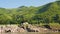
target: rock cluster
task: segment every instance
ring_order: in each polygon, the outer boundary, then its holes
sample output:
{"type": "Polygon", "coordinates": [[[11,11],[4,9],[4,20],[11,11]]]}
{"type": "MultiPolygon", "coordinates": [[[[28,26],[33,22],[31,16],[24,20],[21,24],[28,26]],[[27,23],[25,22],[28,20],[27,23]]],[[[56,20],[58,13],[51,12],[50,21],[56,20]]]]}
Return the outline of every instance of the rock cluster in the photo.
{"type": "Polygon", "coordinates": [[[34,25],[29,24],[26,22],[22,24],[18,26],[19,25],[0,25],[0,32],[53,32],[51,30],[46,28],[40,27],[38,27],[34,25]]]}

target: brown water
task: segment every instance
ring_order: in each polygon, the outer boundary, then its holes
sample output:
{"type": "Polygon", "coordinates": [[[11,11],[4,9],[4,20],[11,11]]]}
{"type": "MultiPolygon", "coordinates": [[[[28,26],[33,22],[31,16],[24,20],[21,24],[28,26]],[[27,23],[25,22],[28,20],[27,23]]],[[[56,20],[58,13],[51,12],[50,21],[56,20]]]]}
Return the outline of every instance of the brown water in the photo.
{"type": "Polygon", "coordinates": [[[60,34],[60,33],[42,33],[30,32],[26,32],[24,33],[0,33],[1,34],[60,34]]]}

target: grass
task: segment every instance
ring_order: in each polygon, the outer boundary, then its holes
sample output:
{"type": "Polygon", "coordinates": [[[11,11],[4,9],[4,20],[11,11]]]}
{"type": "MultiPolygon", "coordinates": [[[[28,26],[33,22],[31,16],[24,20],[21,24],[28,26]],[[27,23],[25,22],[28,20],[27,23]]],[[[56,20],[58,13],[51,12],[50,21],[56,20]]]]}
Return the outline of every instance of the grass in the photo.
{"type": "Polygon", "coordinates": [[[60,24],[58,23],[49,23],[50,27],[54,29],[60,29],[60,24]]]}

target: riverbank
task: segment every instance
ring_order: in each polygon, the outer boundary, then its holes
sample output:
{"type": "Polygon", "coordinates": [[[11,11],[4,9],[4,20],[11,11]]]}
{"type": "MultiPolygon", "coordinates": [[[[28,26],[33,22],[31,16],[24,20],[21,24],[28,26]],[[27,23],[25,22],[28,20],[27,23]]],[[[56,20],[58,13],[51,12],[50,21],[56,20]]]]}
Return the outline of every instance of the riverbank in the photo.
{"type": "Polygon", "coordinates": [[[23,32],[19,32],[15,33],[0,33],[3,34],[60,34],[60,32],[55,32],[51,33],[50,31],[50,33],[46,33],[34,32],[27,32],[21,33],[23,32]]]}
{"type": "Polygon", "coordinates": [[[41,32],[39,33],[44,32],[59,32],[60,30],[60,26],[59,26],[56,24],[54,24],[55,26],[52,26],[53,24],[45,25],[37,25],[39,26],[35,25],[29,24],[27,22],[25,23],[24,23],[20,25],[14,24],[12,24],[8,25],[10,24],[6,25],[0,25],[0,32],[41,32]]]}

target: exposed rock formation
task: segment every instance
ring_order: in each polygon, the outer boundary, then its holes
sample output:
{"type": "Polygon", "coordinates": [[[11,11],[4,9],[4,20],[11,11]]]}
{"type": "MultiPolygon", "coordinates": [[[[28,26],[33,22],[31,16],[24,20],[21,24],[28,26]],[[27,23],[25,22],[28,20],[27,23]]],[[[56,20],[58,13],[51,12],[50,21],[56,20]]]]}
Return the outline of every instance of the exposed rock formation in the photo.
{"type": "Polygon", "coordinates": [[[20,28],[16,31],[21,32],[25,32],[27,31],[22,28],[20,28]]]}
{"type": "Polygon", "coordinates": [[[30,24],[26,27],[26,28],[28,32],[40,32],[40,31],[37,27],[33,26],[30,24]]]}
{"type": "Polygon", "coordinates": [[[26,22],[20,25],[21,26],[15,25],[0,25],[0,32],[56,32],[54,31],[58,32],[59,31],[60,31],[59,29],[58,31],[55,29],[56,30],[49,28],[51,27],[46,25],[43,27],[38,27],[34,25],[29,24],[26,22]]]}

